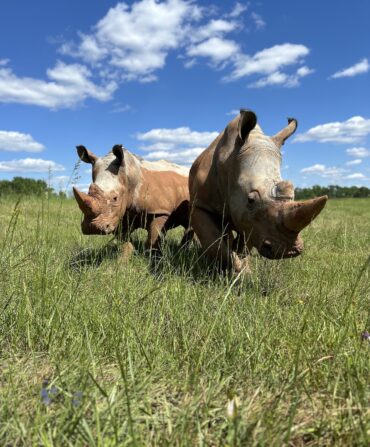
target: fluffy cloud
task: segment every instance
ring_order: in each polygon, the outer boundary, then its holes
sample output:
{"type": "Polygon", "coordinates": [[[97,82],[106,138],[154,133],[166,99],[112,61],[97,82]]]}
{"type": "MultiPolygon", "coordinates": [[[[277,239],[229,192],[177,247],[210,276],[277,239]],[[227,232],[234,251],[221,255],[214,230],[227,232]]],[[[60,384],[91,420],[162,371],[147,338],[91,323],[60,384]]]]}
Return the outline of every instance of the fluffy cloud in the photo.
{"type": "Polygon", "coordinates": [[[315,165],[308,167],[304,168],[300,171],[302,174],[317,175],[321,177],[326,178],[336,179],[341,178],[346,171],[345,169],[336,167],[328,167],[323,164],[315,164],[315,165]]]}
{"type": "Polygon", "coordinates": [[[300,79],[314,72],[314,70],[304,66],[298,69],[295,74],[288,75],[279,71],[273,73],[267,76],[262,78],[255,82],[250,84],[249,87],[254,88],[259,88],[264,87],[270,85],[282,85],[286,87],[297,87],[300,83],[300,79]]]}
{"type": "Polygon", "coordinates": [[[370,155],[370,151],[367,149],[363,147],[354,147],[352,148],[348,148],[346,151],[347,154],[354,157],[361,158],[369,157],[370,155]]]}
{"type": "Polygon", "coordinates": [[[252,56],[244,54],[240,55],[235,62],[233,71],[227,78],[227,80],[234,80],[255,74],[261,74],[270,75],[279,71],[284,67],[297,64],[302,61],[308,55],[310,51],[306,46],[288,43],[277,45],[258,52],[252,56]]]}
{"type": "Polygon", "coordinates": [[[188,56],[193,57],[209,57],[213,63],[217,64],[221,62],[230,58],[235,55],[239,52],[239,46],[232,40],[223,39],[218,37],[213,37],[197,45],[190,46],[187,51],[188,56]]]}
{"type": "Polygon", "coordinates": [[[309,167],[304,168],[300,171],[304,176],[309,175],[315,175],[328,180],[332,182],[346,181],[355,180],[369,180],[364,174],[358,172],[349,174],[350,171],[347,169],[336,167],[328,167],[323,164],[316,164],[309,167]]]}
{"type": "Polygon", "coordinates": [[[370,69],[370,65],[367,59],[365,58],[356,64],[352,66],[337,72],[332,75],[331,78],[333,79],[345,77],[351,77],[355,76],[359,74],[367,73],[370,69]]]}
{"type": "Polygon", "coordinates": [[[0,131],[0,150],[15,152],[21,151],[34,152],[42,152],[45,148],[43,145],[35,141],[31,135],[13,131],[0,131]]]}
{"type": "Polygon", "coordinates": [[[294,138],[293,142],[299,142],[316,141],[322,143],[332,142],[337,143],[354,143],[363,140],[370,132],[370,119],[366,119],[360,116],[354,116],[346,121],[340,122],[332,122],[316,126],[310,129],[306,132],[298,135],[294,138]]]}
{"type": "Polygon", "coordinates": [[[217,136],[219,132],[201,132],[193,131],[187,127],[181,127],[173,129],[161,128],[153,129],[145,133],[139,133],[136,138],[141,141],[148,141],[156,143],[165,144],[169,143],[174,146],[188,145],[189,146],[208,146],[217,136]]]}
{"type": "Polygon", "coordinates": [[[196,157],[206,148],[202,147],[200,148],[196,148],[186,149],[174,151],[157,151],[149,152],[145,158],[152,160],[160,160],[162,159],[188,165],[192,164],[196,157]]]}
{"type": "Polygon", "coordinates": [[[53,171],[64,171],[65,169],[63,166],[53,161],[41,159],[26,158],[22,159],[8,161],[4,161],[0,162],[0,172],[16,172],[14,173],[23,172],[35,172],[42,173],[53,171]]]}
{"type": "Polygon", "coordinates": [[[146,158],[156,160],[161,159],[165,159],[181,163],[189,164],[193,162],[196,157],[217,137],[218,132],[201,132],[193,131],[187,127],[179,127],[181,128],[169,129],[163,128],[157,129],[153,129],[145,133],[139,133],[136,138],[149,144],[140,147],[140,149],[148,152],[146,158]]]}
{"type": "MultiPolygon", "coordinates": [[[[181,51],[180,58],[185,59],[184,64],[188,69],[195,64],[198,58],[208,59],[212,66],[218,69],[229,67],[232,73],[224,79],[235,80],[252,75],[263,75],[267,77],[254,86],[277,85],[290,87],[299,84],[299,79],[311,73],[311,69],[304,67],[299,68],[294,74],[288,75],[280,71],[285,67],[300,64],[309,53],[309,49],[303,45],[288,43],[267,48],[253,55],[244,54],[239,44],[227,35],[235,32],[242,28],[241,16],[248,6],[237,2],[231,12],[216,19],[207,20],[203,9],[192,0],[166,0],[159,2],[152,0],[139,0],[129,6],[125,3],[119,3],[110,9],[107,13],[94,27],[90,34],[80,34],[78,43],[67,42],[59,50],[64,54],[79,58],[90,64],[95,68],[101,68],[101,76],[121,80],[137,80],[143,82],[150,82],[156,80],[156,71],[164,67],[168,54],[172,51],[181,51]]],[[[265,23],[261,16],[253,12],[249,15],[257,28],[263,28],[265,23]]]]}
{"type": "Polygon", "coordinates": [[[195,28],[189,37],[191,42],[197,42],[206,40],[215,37],[222,37],[226,33],[233,31],[239,27],[238,22],[234,20],[216,19],[212,19],[206,24],[197,28],[195,28]]]}
{"type": "Polygon", "coordinates": [[[133,3],[131,7],[124,3],[120,3],[109,9],[108,13],[100,20],[94,28],[94,33],[90,35],[80,34],[80,41],[77,45],[70,43],[64,44],[59,51],[63,53],[82,58],[87,62],[96,64],[105,60],[112,66],[121,70],[122,76],[126,79],[153,80],[152,73],[164,66],[166,57],[169,51],[180,46],[188,30],[187,24],[200,18],[201,14],[200,9],[193,2],[182,0],[167,0],[160,3],[153,0],[141,0],[133,3]]]}
{"type": "Polygon", "coordinates": [[[356,159],[354,160],[353,160],[346,162],[346,165],[349,166],[358,165],[362,163],[362,160],[360,159],[356,159]]]}
{"type": "Polygon", "coordinates": [[[110,99],[117,86],[115,82],[112,81],[102,86],[98,86],[91,81],[92,74],[85,66],[78,64],[66,64],[59,61],[54,68],[47,70],[48,81],[25,77],[22,78],[15,75],[10,68],[6,67],[0,68],[0,102],[11,103],[17,103],[37,105],[54,109],[73,107],[90,97],[102,101],[106,101],[110,99]]]}

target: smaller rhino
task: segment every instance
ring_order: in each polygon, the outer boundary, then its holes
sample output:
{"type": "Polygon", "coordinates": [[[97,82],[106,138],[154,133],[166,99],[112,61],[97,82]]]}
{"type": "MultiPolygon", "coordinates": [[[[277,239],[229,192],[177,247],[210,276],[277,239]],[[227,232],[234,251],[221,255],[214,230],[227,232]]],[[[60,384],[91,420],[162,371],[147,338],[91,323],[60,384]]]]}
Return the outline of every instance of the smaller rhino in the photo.
{"type": "Polygon", "coordinates": [[[73,188],[75,198],[84,216],[81,226],[83,234],[116,234],[119,238],[124,239],[129,236],[131,231],[141,227],[148,231],[148,237],[146,243],[146,249],[160,249],[161,235],[168,230],[181,225],[186,229],[182,244],[191,238],[191,232],[188,228],[189,224],[189,206],[188,169],[166,161],[148,162],[131,153],[121,145],[115,145],[105,157],[98,157],[81,145],[77,147],[77,152],[81,160],[92,165],[92,183],[87,194],[73,188]]]}

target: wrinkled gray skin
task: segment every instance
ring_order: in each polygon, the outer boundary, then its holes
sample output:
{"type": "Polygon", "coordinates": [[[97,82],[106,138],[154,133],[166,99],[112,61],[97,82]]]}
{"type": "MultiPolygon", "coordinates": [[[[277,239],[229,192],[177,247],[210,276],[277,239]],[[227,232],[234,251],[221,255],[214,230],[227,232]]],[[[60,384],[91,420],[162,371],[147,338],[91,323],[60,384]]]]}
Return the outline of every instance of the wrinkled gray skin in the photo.
{"type": "Polygon", "coordinates": [[[247,255],[254,246],[261,255],[270,259],[277,259],[297,256],[303,251],[303,242],[298,233],[317,216],[326,204],[327,196],[303,202],[294,202],[294,188],[292,183],[282,180],[280,171],[281,161],[281,148],[285,141],[296,130],[297,120],[288,118],[288,126],[273,137],[266,136],[257,124],[257,118],[253,111],[242,110],[239,116],[232,120],[225,129],[216,139],[195,161],[190,169],[189,184],[192,215],[191,223],[208,257],[219,260],[223,268],[232,268],[237,271],[247,267],[247,260],[241,261],[237,254],[247,255]]]}

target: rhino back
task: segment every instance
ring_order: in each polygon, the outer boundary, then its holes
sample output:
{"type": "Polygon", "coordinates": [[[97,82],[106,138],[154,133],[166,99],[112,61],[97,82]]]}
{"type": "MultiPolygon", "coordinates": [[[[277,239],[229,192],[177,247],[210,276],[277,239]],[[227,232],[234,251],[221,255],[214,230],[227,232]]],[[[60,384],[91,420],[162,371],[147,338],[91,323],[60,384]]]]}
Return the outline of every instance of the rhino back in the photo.
{"type": "Polygon", "coordinates": [[[142,167],[141,170],[141,184],[135,199],[135,207],[138,211],[150,214],[165,214],[169,215],[181,205],[185,201],[189,201],[188,177],[175,171],[167,170],[163,171],[157,170],[152,170],[142,167]]]}

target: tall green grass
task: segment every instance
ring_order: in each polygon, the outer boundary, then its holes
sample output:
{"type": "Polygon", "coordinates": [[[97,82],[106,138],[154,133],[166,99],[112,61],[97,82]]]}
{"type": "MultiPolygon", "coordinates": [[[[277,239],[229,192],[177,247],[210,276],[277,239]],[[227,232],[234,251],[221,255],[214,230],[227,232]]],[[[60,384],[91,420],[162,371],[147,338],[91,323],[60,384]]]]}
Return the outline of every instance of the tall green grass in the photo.
{"type": "Polygon", "coordinates": [[[361,340],[361,333],[370,327],[370,201],[366,199],[331,201],[320,216],[303,233],[306,245],[305,254],[294,260],[268,261],[254,255],[251,261],[253,276],[242,284],[226,276],[220,277],[209,271],[197,248],[177,249],[182,232],[175,230],[168,235],[162,258],[151,258],[143,249],[144,234],[134,235],[135,253],[127,264],[112,237],[84,237],[79,229],[80,215],[76,204],[69,200],[26,198],[17,203],[9,198],[0,200],[0,445],[91,446],[137,445],[190,446],[370,445],[370,342],[361,340]]]}

